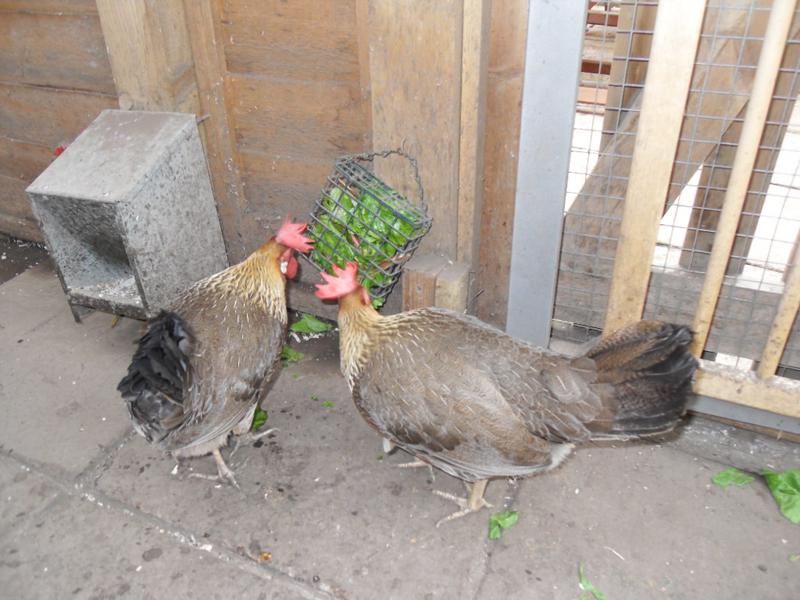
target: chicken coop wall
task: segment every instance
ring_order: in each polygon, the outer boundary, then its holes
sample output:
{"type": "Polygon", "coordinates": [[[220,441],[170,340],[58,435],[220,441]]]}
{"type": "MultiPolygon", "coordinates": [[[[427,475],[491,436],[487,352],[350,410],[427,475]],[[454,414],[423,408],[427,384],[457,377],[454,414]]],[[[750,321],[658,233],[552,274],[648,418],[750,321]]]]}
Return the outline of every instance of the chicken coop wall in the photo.
{"type": "MultiPolygon", "coordinates": [[[[238,0],[0,0],[0,87],[0,146],[3,158],[0,162],[0,231],[28,239],[42,239],[22,190],[53,160],[53,149],[72,140],[105,108],[193,112],[198,115],[229,258],[234,262],[258,245],[288,211],[301,216],[309,212],[335,159],[349,153],[402,146],[418,158],[434,224],[420,251],[466,263],[472,282],[472,307],[497,324],[504,323],[508,273],[527,8],[527,1],[454,0],[434,1],[345,0],[269,2],[238,0]],[[492,231],[486,244],[480,231],[492,231]]],[[[310,308],[318,304],[296,293],[308,280],[292,289],[296,301],[310,308]]],[[[404,186],[403,174],[389,184],[404,186]]]]}

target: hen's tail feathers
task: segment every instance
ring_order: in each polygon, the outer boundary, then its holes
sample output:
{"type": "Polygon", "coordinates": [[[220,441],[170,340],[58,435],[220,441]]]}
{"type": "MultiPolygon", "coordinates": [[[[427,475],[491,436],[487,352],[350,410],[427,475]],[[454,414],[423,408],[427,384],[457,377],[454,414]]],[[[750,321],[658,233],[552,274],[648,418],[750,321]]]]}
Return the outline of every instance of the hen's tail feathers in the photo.
{"type": "Polygon", "coordinates": [[[191,335],[184,321],[176,314],[164,311],[150,322],[148,330],[139,341],[127,374],[116,387],[127,403],[135,429],[150,441],[160,441],[183,420],[183,391],[189,369],[188,357],[192,341],[191,335]]]}
{"type": "Polygon", "coordinates": [[[594,360],[597,370],[596,386],[603,400],[605,415],[589,425],[595,438],[662,433],[673,428],[685,412],[687,403],[691,396],[692,378],[699,363],[688,349],[694,335],[687,327],[656,321],[641,321],[614,333],[597,344],[586,356],[594,360]]]}

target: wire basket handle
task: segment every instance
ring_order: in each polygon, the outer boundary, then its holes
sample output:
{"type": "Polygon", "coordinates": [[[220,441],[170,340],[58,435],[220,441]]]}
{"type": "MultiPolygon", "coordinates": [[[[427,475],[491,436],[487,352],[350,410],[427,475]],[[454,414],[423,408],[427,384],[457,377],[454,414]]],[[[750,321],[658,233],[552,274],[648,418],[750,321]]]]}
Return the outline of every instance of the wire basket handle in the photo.
{"type": "Polygon", "coordinates": [[[419,203],[422,209],[427,212],[427,206],[424,200],[424,189],[422,183],[417,160],[401,149],[394,149],[349,155],[342,157],[339,161],[356,160],[360,160],[372,162],[375,157],[386,158],[391,155],[397,155],[403,157],[408,160],[412,168],[414,177],[418,188],[419,198],[419,203]]]}

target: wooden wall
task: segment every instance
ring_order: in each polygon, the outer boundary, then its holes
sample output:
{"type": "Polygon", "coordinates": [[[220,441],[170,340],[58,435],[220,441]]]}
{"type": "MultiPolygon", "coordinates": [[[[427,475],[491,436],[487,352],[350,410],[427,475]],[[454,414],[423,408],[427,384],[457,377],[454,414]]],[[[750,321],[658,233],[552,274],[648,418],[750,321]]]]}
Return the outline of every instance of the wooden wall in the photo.
{"type": "Polygon", "coordinates": [[[53,151],[60,144],[72,141],[100,111],[117,105],[117,97],[94,0],[0,0],[0,231],[26,239],[41,240],[41,235],[32,214],[24,189],[54,158],[53,151]]]}
{"type": "Polygon", "coordinates": [[[256,219],[266,232],[276,226],[289,210],[301,216],[310,210],[336,157],[370,148],[369,103],[362,93],[356,8],[357,0],[284,2],[280,0],[225,0],[221,16],[223,26],[229,95],[228,105],[235,133],[236,148],[247,205],[245,219],[256,219]]]}

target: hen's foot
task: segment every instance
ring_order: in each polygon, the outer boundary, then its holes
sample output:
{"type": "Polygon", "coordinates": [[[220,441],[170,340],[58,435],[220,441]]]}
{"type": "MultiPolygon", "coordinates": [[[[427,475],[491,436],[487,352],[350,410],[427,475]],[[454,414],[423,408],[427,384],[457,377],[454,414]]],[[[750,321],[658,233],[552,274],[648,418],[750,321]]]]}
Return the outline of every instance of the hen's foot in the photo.
{"type": "Polygon", "coordinates": [[[233,436],[233,442],[234,446],[229,457],[233,457],[240,447],[253,443],[273,432],[278,430],[275,428],[270,428],[270,429],[257,433],[249,431],[245,434],[233,436]]]}
{"type": "Polygon", "coordinates": [[[494,506],[485,500],[483,496],[488,480],[480,480],[470,485],[465,483],[469,491],[469,496],[465,498],[437,490],[434,490],[434,494],[452,501],[462,508],[461,510],[451,514],[435,523],[437,528],[443,523],[462,517],[471,513],[476,512],[485,507],[490,508],[494,506]]]}
{"type": "Polygon", "coordinates": [[[218,471],[218,475],[214,476],[201,473],[193,473],[189,474],[189,478],[196,478],[230,484],[237,489],[240,489],[233,472],[226,464],[218,448],[211,452],[215,459],[218,471]]]}
{"type": "Polygon", "coordinates": [[[397,468],[420,468],[424,467],[428,468],[431,476],[431,481],[435,481],[435,476],[433,467],[430,464],[418,459],[416,460],[396,465],[397,468]]]}

